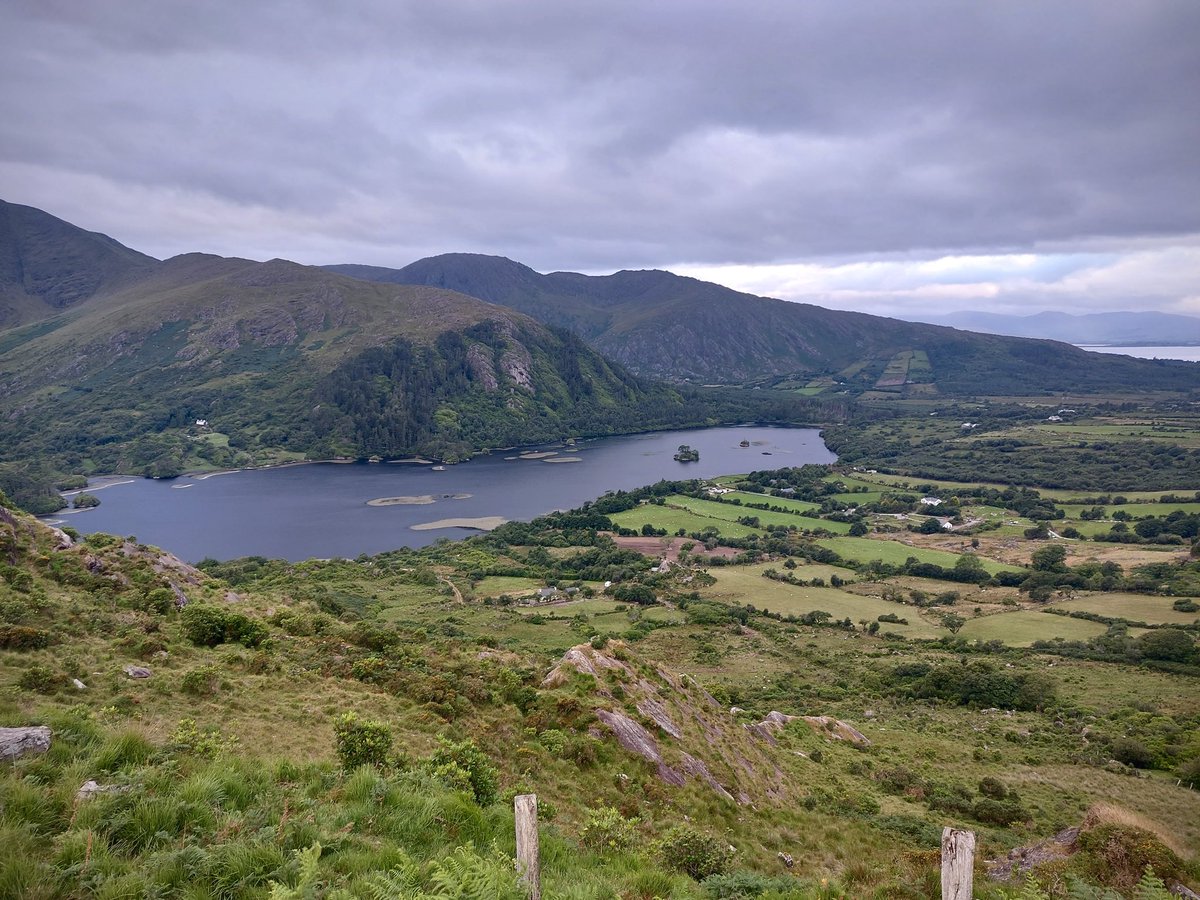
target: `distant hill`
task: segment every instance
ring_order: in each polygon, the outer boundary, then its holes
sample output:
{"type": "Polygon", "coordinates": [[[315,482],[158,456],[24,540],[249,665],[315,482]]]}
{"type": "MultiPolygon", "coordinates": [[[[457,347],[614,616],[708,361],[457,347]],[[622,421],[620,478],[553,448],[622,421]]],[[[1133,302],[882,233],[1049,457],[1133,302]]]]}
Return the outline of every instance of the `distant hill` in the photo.
{"type": "Polygon", "coordinates": [[[563,272],[544,274],[502,257],[448,253],[418,261],[400,269],[360,266],[332,266],[333,271],[386,283],[440,286],[517,309],[535,318],[574,331],[600,351],[641,374],[675,381],[773,384],[809,392],[878,392],[886,396],[1035,394],[1045,392],[1099,392],[1117,389],[1189,389],[1197,386],[1200,368],[1158,362],[1104,358],[1062,344],[971,333],[948,328],[759,297],[663,271],[623,271],[603,277],[563,272]]]}
{"type": "Polygon", "coordinates": [[[1025,316],[997,314],[977,311],[967,311],[942,316],[925,317],[920,321],[985,333],[1057,340],[1078,344],[1143,345],[1177,345],[1200,344],[1200,318],[1156,312],[1114,312],[1083,314],[1078,315],[1058,312],[1046,312],[1025,316]]]}
{"type": "Polygon", "coordinates": [[[130,249],[102,234],[88,232],[37,209],[0,200],[0,328],[12,327],[44,318],[99,295],[126,287],[156,269],[158,260],[130,249]]]}
{"type": "MultiPolygon", "coordinates": [[[[705,422],[727,410],[642,379],[602,357],[572,333],[547,327],[514,310],[438,287],[379,284],[277,259],[264,263],[192,253],[159,262],[40,214],[43,283],[81,286],[74,292],[44,293],[58,299],[27,324],[0,332],[0,463],[52,459],[66,471],[116,471],[168,476],[197,465],[238,465],[262,460],[254,453],[269,448],[297,457],[432,455],[444,459],[460,458],[475,448],[705,422]]],[[[29,241],[10,231],[0,255],[26,260],[29,241]]]]}

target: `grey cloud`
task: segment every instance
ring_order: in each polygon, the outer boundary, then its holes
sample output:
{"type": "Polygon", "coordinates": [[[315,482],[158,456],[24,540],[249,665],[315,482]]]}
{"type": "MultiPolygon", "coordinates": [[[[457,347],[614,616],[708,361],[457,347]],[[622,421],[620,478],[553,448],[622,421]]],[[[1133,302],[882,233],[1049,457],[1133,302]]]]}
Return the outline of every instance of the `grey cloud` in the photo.
{"type": "MultiPolygon", "coordinates": [[[[1189,0],[1022,2],[715,2],[364,2],[338,6],[304,0],[253,3],[140,0],[105,5],[20,0],[1,13],[7,45],[0,62],[0,162],[97,178],[133,195],[153,192],[210,209],[274,211],[252,244],[270,253],[315,262],[357,261],[399,265],[426,253],[460,249],[508,254],[540,268],[612,269],[673,263],[767,262],[837,255],[1029,248],[1041,244],[1193,234],[1200,230],[1200,181],[1197,177],[1200,6],[1189,0]]],[[[62,214],[72,197],[22,195],[19,186],[0,182],[0,195],[62,214]]],[[[145,224],[149,253],[172,243],[171,203],[155,206],[166,219],[145,224]]],[[[87,227],[105,227],[100,210],[87,227]]]]}

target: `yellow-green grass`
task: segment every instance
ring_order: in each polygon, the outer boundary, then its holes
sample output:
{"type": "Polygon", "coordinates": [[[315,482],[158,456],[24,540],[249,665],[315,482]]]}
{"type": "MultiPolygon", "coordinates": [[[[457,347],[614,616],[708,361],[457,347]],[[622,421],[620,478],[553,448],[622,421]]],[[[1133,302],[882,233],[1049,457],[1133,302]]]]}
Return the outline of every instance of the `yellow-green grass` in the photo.
{"type": "Polygon", "coordinates": [[[1092,613],[1104,616],[1151,624],[1190,624],[1200,619],[1200,612],[1184,613],[1171,608],[1174,598],[1122,593],[1096,593],[1053,604],[1054,608],[1092,613]]]}
{"type": "Polygon", "coordinates": [[[654,504],[644,504],[634,509],[614,514],[609,517],[617,526],[639,531],[646,523],[657,529],[664,529],[671,535],[681,528],[688,533],[700,532],[709,527],[716,527],[721,535],[737,538],[743,537],[760,532],[756,529],[734,522],[720,520],[675,507],[661,506],[654,504]]]}
{"type": "Polygon", "coordinates": [[[1060,520],[1049,524],[1050,528],[1060,534],[1064,528],[1072,527],[1087,537],[1092,537],[1098,534],[1106,534],[1112,529],[1113,521],[1091,520],[1085,521],[1068,517],[1066,520],[1060,520]]]}
{"type": "MultiPolygon", "coordinates": [[[[811,502],[743,491],[735,491],[723,496],[729,499],[739,499],[743,505],[751,503],[763,503],[799,513],[818,508],[819,504],[811,502]]],[[[747,514],[757,514],[762,511],[755,510],[747,514]]]]}
{"type": "Polygon", "coordinates": [[[882,623],[882,629],[913,637],[936,637],[948,633],[921,619],[916,609],[873,597],[854,594],[839,589],[791,585],[762,577],[756,567],[737,567],[715,571],[716,584],[700,591],[705,598],[736,604],[751,604],[760,609],[784,615],[798,615],[817,610],[829,612],[836,619],[849,618],[856,623],[864,619],[874,621],[880,615],[892,613],[909,620],[909,625],[882,623]]]}
{"type": "Polygon", "coordinates": [[[527,615],[535,614],[561,616],[569,616],[584,615],[589,617],[619,612],[618,603],[610,598],[606,597],[597,597],[523,607],[518,610],[519,614],[527,615]]]}
{"type": "Polygon", "coordinates": [[[724,521],[735,521],[739,518],[750,516],[757,518],[764,525],[777,525],[803,527],[816,527],[809,524],[819,521],[792,513],[753,509],[748,509],[743,506],[709,500],[698,499],[679,495],[673,495],[665,499],[668,506],[676,506],[713,519],[724,521]]]}
{"type": "Polygon", "coordinates": [[[998,640],[1010,646],[1030,646],[1034,641],[1061,638],[1065,640],[1085,640],[1101,635],[1107,630],[1104,624],[1041,612],[1024,610],[969,619],[959,632],[959,636],[972,640],[987,641],[998,640]]]}
{"type": "MultiPolygon", "coordinates": [[[[876,560],[895,565],[903,565],[909,557],[915,557],[921,562],[931,563],[946,567],[954,567],[960,555],[951,552],[912,546],[896,541],[854,537],[838,537],[817,540],[818,544],[833,550],[846,559],[861,562],[876,560]]],[[[1016,571],[1017,567],[1006,565],[979,555],[980,561],[986,571],[993,574],[999,571],[1016,571]]]]}
{"type": "Polygon", "coordinates": [[[477,597],[497,597],[503,594],[508,594],[514,596],[534,592],[542,586],[542,582],[530,578],[510,576],[487,576],[479,581],[472,590],[477,597]]]}
{"type": "Polygon", "coordinates": [[[737,571],[760,577],[765,570],[773,569],[782,574],[789,574],[800,580],[810,580],[814,578],[821,578],[828,581],[835,575],[847,582],[853,581],[856,577],[856,573],[851,569],[844,567],[820,564],[799,564],[793,569],[787,569],[778,561],[760,563],[728,569],[721,571],[737,571]]]}

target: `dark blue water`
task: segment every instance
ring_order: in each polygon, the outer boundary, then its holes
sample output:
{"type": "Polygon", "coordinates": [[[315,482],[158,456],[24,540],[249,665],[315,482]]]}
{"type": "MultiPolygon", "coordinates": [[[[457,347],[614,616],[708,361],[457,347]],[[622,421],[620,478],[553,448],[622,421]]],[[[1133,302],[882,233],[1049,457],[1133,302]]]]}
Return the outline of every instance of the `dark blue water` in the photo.
{"type": "Polygon", "coordinates": [[[412,525],[450,518],[501,517],[508,520],[527,520],[551,511],[576,507],[610,490],[635,488],[663,479],[702,477],[835,461],[816,430],[763,427],[723,427],[610,438],[580,443],[574,452],[559,452],[559,456],[578,457],[579,463],[551,463],[541,460],[505,459],[517,452],[497,452],[434,472],[431,466],[407,464],[315,464],[161,481],[140,478],[100,488],[98,508],[56,518],[84,533],[99,531],[134,536],[193,562],[208,557],[223,559],[255,555],[293,560],[374,554],[402,546],[424,546],[442,537],[459,538],[477,532],[461,528],[413,530],[412,525]],[[369,506],[366,501],[377,498],[434,495],[435,502],[424,505],[369,506]],[[680,443],[699,449],[700,462],[680,463],[672,459],[680,443]]]}

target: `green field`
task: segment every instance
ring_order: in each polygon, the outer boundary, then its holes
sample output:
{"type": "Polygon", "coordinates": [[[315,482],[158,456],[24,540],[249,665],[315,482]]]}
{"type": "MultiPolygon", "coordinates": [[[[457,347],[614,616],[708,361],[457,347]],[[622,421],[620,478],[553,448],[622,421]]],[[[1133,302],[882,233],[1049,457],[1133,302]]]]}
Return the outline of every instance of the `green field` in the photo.
{"type": "Polygon", "coordinates": [[[496,597],[502,594],[507,594],[515,596],[534,592],[542,586],[541,582],[535,579],[521,577],[501,576],[489,576],[480,580],[473,590],[477,597],[496,597]]]}
{"type": "Polygon", "coordinates": [[[959,632],[959,636],[970,640],[987,641],[998,640],[1010,646],[1030,646],[1034,641],[1060,638],[1067,640],[1086,640],[1104,633],[1106,629],[1104,624],[1034,611],[1018,611],[969,619],[959,632]]]}
{"type": "MultiPolygon", "coordinates": [[[[811,502],[773,496],[766,494],[760,494],[743,491],[734,491],[723,496],[729,499],[739,499],[743,504],[754,503],[763,503],[799,513],[818,508],[819,504],[811,502]]],[[[756,514],[760,511],[753,511],[748,514],[756,514]]]]}
{"type": "Polygon", "coordinates": [[[1054,608],[1072,611],[1082,611],[1110,617],[1151,624],[1191,624],[1200,619],[1200,612],[1187,613],[1174,610],[1172,604],[1174,598],[1122,593],[1098,593],[1053,604],[1054,608]]]}
{"type": "Polygon", "coordinates": [[[874,620],[881,614],[893,613],[909,620],[909,625],[882,623],[881,629],[912,637],[938,637],[949,633],[921,619],[915,608],[872,597],[859,595],[833,588],[796,586],[761,577],[761,567],[737,567],[712,571],[717,580],[716,584],[700,592],[705,598],[736,604],[753,604],[757,608],[784,615],[799,615],[816,610],[824,610],[837,619],[848,617],[856,623],[863,619],[874,620]]]}
{"type": "MultiPolygon", "coordinates": [[[[799,529],[823,529],[835,533],[847,533],[850,527],[848,523],[821,520],[786,512],[776,512],[752,509],[739,505],[676,495],[666,498],[666,505],[644,504],[634,509],[614,514],[609,517],[617,526],[637,530],[647,523],[674,535],[681,527],[688,533],[700,532],[709,527],[716,527],[723,536],[738,538],[757,533],[762,529],[737,523],[736,519],[749,516],[757,518],[762,526],[793,526],[799,529]]],[[[793,502],[799,508],[812,508],[811,504],[774,498],[761,498],[778,506],[793,502]]],[[[757,498],[761,495],[747,494],[745,496],[757,498]]]]}
{"type": "MultiPolygon", "coordinates": [[[[910,546],[897,541],[879,540],[862,537],[838,537],[817,540],[818,544],[833,550],[846,559],[861,562],[876,560],[895,565],[903,565],[909,557],[916,557],[919,561],[936,564],[945,567],[953,567],[959,558],[958,554],[946,551],[910,546]]],[[[981,556],[980,560],[986,572],[1010,571],[1018,569],[981,556]]]]}
{"type": "MultiPolygon", "coordinates": [[[[678,506],[701,515],[724,521],[735,521],[739,518],[748,516],[757,517],[762,525],[793,526],[799,529],[823,528],[833,533],[845,533],[849,531],[849,523],[822,520],[787,512],[776,512],[753,509],[748,509],[743,506],[709,500],[703,500],[677,495],[666,498],[667,504],[678,506]]],[[[798,511],[815,508],[814,504],[771,497],[763,499],[772,504],[782,506],[793,503],[798,511]]],[[[761,497],[749,493],[749,497],[761,497]]]]}
{"type": "Polygon", "coordinates": [[[674,535],[681,527],[687,533],[700,532],[709,527],[716,527],[721,535],[738,538],[759,533],[758,529],[736,523],[698,514],[684,509],[652,504],[643,504],[637,508],[614,514],[609,517],[618,527],[640,530],[645,523],[674,535]]]}

